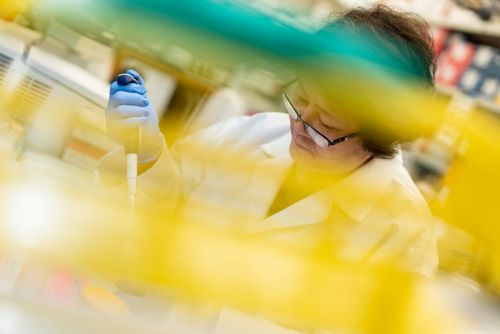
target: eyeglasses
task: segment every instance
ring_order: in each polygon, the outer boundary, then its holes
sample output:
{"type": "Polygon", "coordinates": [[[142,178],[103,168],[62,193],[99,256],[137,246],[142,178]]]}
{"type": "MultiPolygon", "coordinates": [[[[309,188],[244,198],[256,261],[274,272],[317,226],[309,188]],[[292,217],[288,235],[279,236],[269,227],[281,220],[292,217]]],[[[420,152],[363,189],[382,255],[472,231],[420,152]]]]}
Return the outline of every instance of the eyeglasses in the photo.
{"type": "Polygon", "coordinates": [[[295,122],[300,121],[303,125],[306,132],[310,137],[319,147],[323,148],[327,148],[341,143],[358,135],[357,133],[353,133],[333,140],[331,140],[326,136],[316,129],[311,125],[303,120],[301,115],[294,106],[286,92],[286,88],[297,81],[295,81],[290,84],[283,86],[282,90],[282,94],[283,102],[287,111],[291,117],[295,122]]]}

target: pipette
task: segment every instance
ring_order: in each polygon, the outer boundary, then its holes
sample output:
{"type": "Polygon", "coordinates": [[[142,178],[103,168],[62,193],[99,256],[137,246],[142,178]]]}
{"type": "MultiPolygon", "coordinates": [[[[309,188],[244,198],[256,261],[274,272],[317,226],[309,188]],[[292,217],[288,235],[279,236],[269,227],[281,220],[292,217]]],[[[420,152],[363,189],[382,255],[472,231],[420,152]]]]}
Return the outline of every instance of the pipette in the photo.
{"type": "MultiPolygon", "coordinates": [[[[138,153],[140,145],[141,131],[140,126],[138,128],[125,132],[125,137],[126,167],[129,201],[131,208],[135,210],[136,202],[138,167],[138,153]]],[[[140,83],[133,75],[126,73],[117,75],[117,83],[121,86],[125,86],[133,83],[140,84],[140,83]]]]}

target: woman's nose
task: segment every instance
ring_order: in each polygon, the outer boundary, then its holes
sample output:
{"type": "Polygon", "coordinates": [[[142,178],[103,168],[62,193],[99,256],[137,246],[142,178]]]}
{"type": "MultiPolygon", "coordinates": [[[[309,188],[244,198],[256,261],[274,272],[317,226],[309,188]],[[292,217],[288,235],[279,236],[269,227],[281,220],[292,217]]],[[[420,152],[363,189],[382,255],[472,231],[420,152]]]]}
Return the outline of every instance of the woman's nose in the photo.
{"type": "Polygon", "coordinates": [[[305,130],[305,128],[303,122],[299,119],[297,119],[294,123],[293,125],[296,133],[303,136],[308,136],[305,130]]]}
{"type": "Polygon", "coordinates": [[[294,123],[296,133],[309,138],[310,137],[305,128],[305,124],[302,122],[308,122],[307,120],[310,116],[312,110],[311,106],[308,106],[299,111],[300,113],[300,118],[294,123]]]}

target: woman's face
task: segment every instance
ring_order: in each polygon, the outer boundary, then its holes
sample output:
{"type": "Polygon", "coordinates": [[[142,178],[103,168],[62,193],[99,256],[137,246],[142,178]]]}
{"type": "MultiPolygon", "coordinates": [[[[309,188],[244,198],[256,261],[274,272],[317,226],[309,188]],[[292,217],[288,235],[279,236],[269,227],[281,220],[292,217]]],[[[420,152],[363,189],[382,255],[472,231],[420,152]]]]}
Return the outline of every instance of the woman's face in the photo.
{"type": "MultiPolygon", "coordinates": [[[[292,139],[290,150],[291,155],[298,165],[320,172],[335,174],[347,172],[354,161],[359,159],[359,155],[366,155],[359,137],[353,137],[329,147],[321,147],[311,137],[300,120],[294,120],[290,115],[290,120],[292,139]]],[[[310,125],[331,141],[356,133],[358,129],[354,122],[349,120],[332,102],[321,94],[319,89],[315,89],[314,84],[306,81],[298,81],[286,87],[285,92],[294,108],[299,113],[302,120],[310,125]]]]}

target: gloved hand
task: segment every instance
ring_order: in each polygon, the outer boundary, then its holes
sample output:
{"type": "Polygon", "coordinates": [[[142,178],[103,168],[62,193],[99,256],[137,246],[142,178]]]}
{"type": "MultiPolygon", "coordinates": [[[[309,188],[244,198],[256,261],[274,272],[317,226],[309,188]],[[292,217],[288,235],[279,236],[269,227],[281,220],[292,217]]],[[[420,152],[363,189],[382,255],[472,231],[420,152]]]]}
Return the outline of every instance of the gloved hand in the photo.
{"type": "Polygon", "coordinates": [[[135,70],[128,70],[127,73],[133,76],[138,80],[139,84],[132,83],[125,86],[119,85],[116,81],[112,83],[110,90],[110,97],[106,113],[107,128],[109,137],[121,145],[125,145],[125,133],[130,130],[141,127],[141,143],[138,154],[139,162],[150,162],[158,157],[161,151],[163,141],[163,137],[160,132],[158,122],[158,117],[148,97],[143,78],[135,70]]]}

